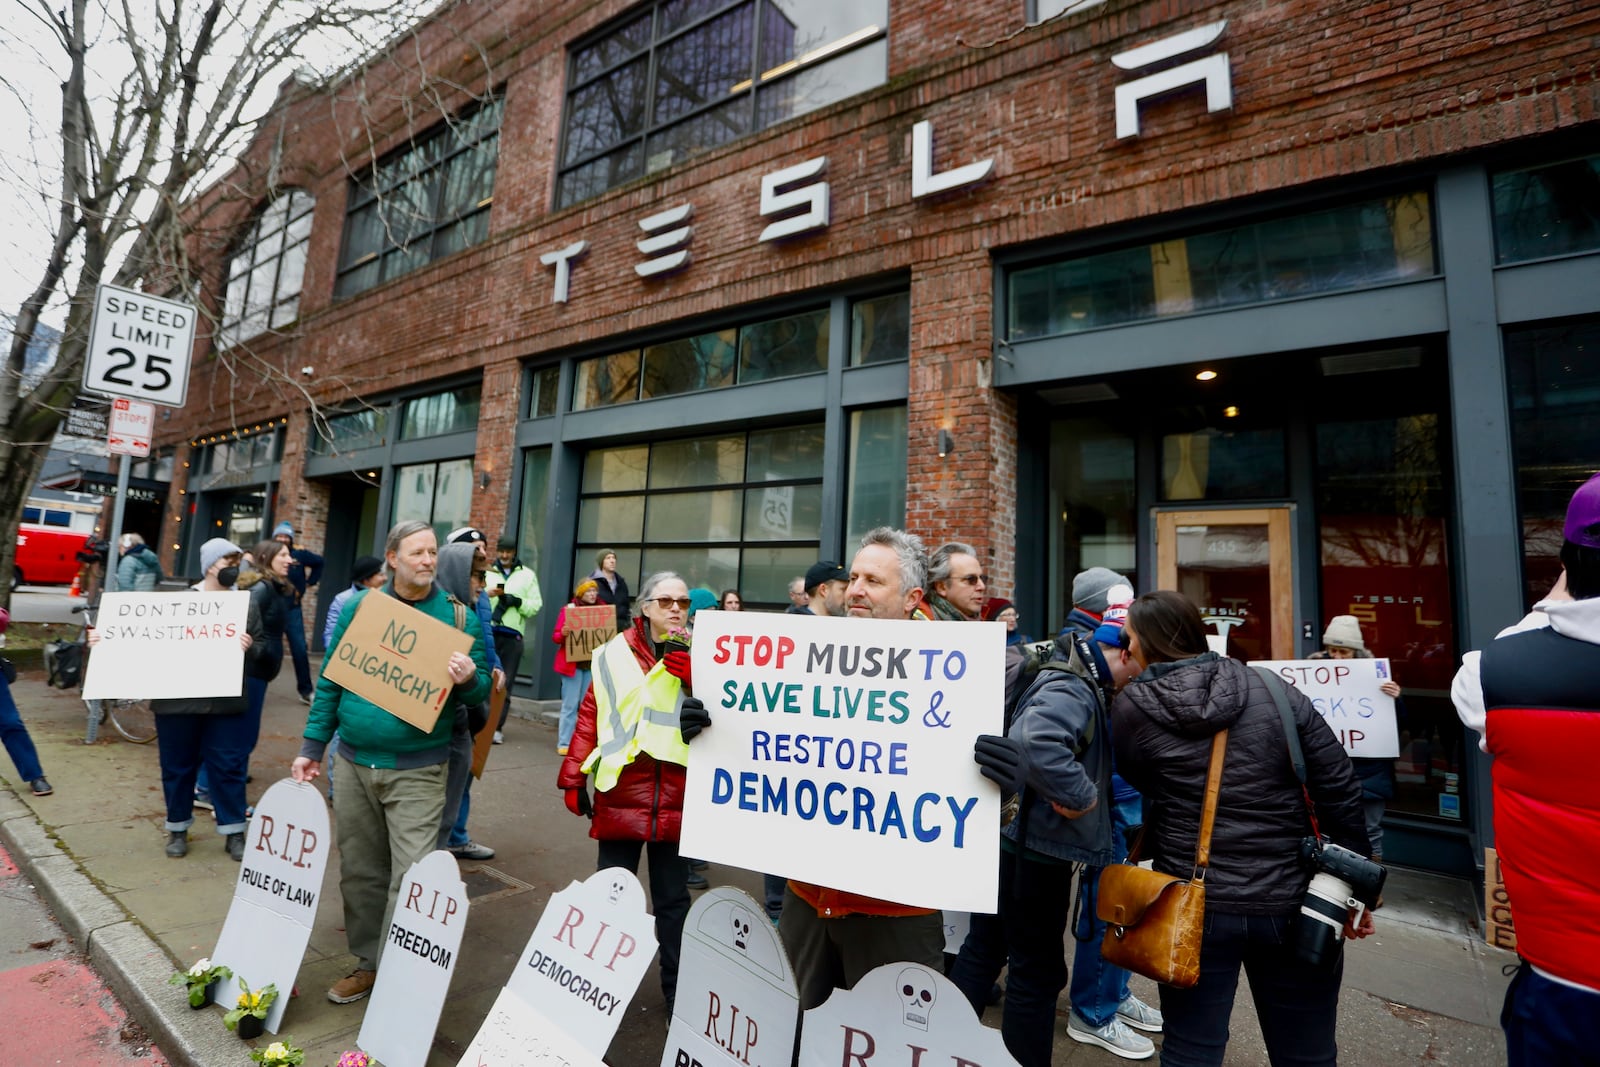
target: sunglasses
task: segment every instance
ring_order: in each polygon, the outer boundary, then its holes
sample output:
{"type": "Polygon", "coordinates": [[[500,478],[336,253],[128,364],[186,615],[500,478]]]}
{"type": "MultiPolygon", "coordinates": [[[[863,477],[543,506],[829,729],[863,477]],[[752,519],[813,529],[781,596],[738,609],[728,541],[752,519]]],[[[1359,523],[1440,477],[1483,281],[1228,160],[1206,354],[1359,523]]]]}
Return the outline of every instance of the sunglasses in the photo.
{"type": "Polygon", "coordinates": [[[967,575],[959,577],[954,580],[973,586],[986,583],[986,576],[979,574],[977,575],[967,575]]]}
{"type": "Polygon", "coordinates": [[[679,610],[686,611],[691,607],[691,600],[687,598],[656,597],[652,600],[661,610],[669,610],[675,605],[679,610]]]}

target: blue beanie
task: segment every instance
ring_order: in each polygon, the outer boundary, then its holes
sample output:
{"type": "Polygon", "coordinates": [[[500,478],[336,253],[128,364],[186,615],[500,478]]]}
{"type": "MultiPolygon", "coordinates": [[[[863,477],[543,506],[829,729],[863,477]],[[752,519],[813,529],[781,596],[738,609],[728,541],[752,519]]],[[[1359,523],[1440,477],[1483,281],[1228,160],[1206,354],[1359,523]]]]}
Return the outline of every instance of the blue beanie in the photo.
{"type": "Polygon", "coordinates": [[[294,531],[291,524],[286,520],[278,523],[273,530],[271,536],[275,538],[281,535],[288,535],[292,540],[294,536],[294,531]]]}

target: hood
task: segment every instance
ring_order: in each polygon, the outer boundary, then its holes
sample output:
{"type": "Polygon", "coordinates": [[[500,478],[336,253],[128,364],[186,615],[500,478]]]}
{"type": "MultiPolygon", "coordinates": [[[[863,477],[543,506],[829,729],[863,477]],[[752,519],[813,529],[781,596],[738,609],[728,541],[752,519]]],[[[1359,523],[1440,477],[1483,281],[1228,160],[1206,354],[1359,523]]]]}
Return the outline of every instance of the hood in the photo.
{"type": "Polygon", "coordinates": [[[267,572],[257,569],[247,569],[241,568],[240,574],[234,585],[235,590],[248,590],[266,580],[268,576],[267,572]]]}
{"type": "Polygon", "coordinates": [[[1152,665],[1128,683],[1122,692],[1141,712],[1170,732],[1186,737],[1205,738],[1234,725],[1246,707],[1250,668],[1243,663],[1208,652],[1200,656],[1174,662],[1152,665]]]}
{"type": "Polygon", "coordinates": [[[451,543],[440,547],[435,579],[438,586],[453,596],[464,605],[473,605],[475,601],[471,586],[471,573],[477,550],[475,545],[470,543],[451,543]]]}
{"type": "Polygon", "coordinates": [[[1549,618],[1551,627],[1564,636],[1600,645],[1600,597],[1580,600],[1545,600],[1534,606],[1536,610],[1542,609],[1549,618]]]}

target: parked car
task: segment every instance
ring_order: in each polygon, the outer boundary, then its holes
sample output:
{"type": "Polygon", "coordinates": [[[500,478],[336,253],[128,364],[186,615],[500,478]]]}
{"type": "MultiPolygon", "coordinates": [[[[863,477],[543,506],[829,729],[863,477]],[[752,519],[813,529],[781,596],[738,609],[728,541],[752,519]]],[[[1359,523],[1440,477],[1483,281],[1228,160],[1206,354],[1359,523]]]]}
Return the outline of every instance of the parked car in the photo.
{"type": "Polygon", "coordinates": [[[47,526],[24,523],[19,528],[16,545],[12,589],[21,584],[68,584],[78,575],[82,562],[77,554],[85,549],[89,538],[85,533],[47,526]]]}

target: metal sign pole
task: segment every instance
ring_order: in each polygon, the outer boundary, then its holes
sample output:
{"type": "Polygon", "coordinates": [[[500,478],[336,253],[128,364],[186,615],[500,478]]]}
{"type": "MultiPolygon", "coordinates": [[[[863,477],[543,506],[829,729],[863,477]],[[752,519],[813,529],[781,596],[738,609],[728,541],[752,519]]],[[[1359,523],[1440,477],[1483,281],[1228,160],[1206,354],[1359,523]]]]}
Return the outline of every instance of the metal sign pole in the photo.
{"type": "Polygon", "coordinates": [[[109,544],[107,552],[106,572],[103,588],[105,592],[115,592],[117,588],[116,565],[119,559],[118,551],[124,518],[131,471],[131,457],[124,455],[118,456],[119,468],[110,535],[107,539],[109,544]]]}

